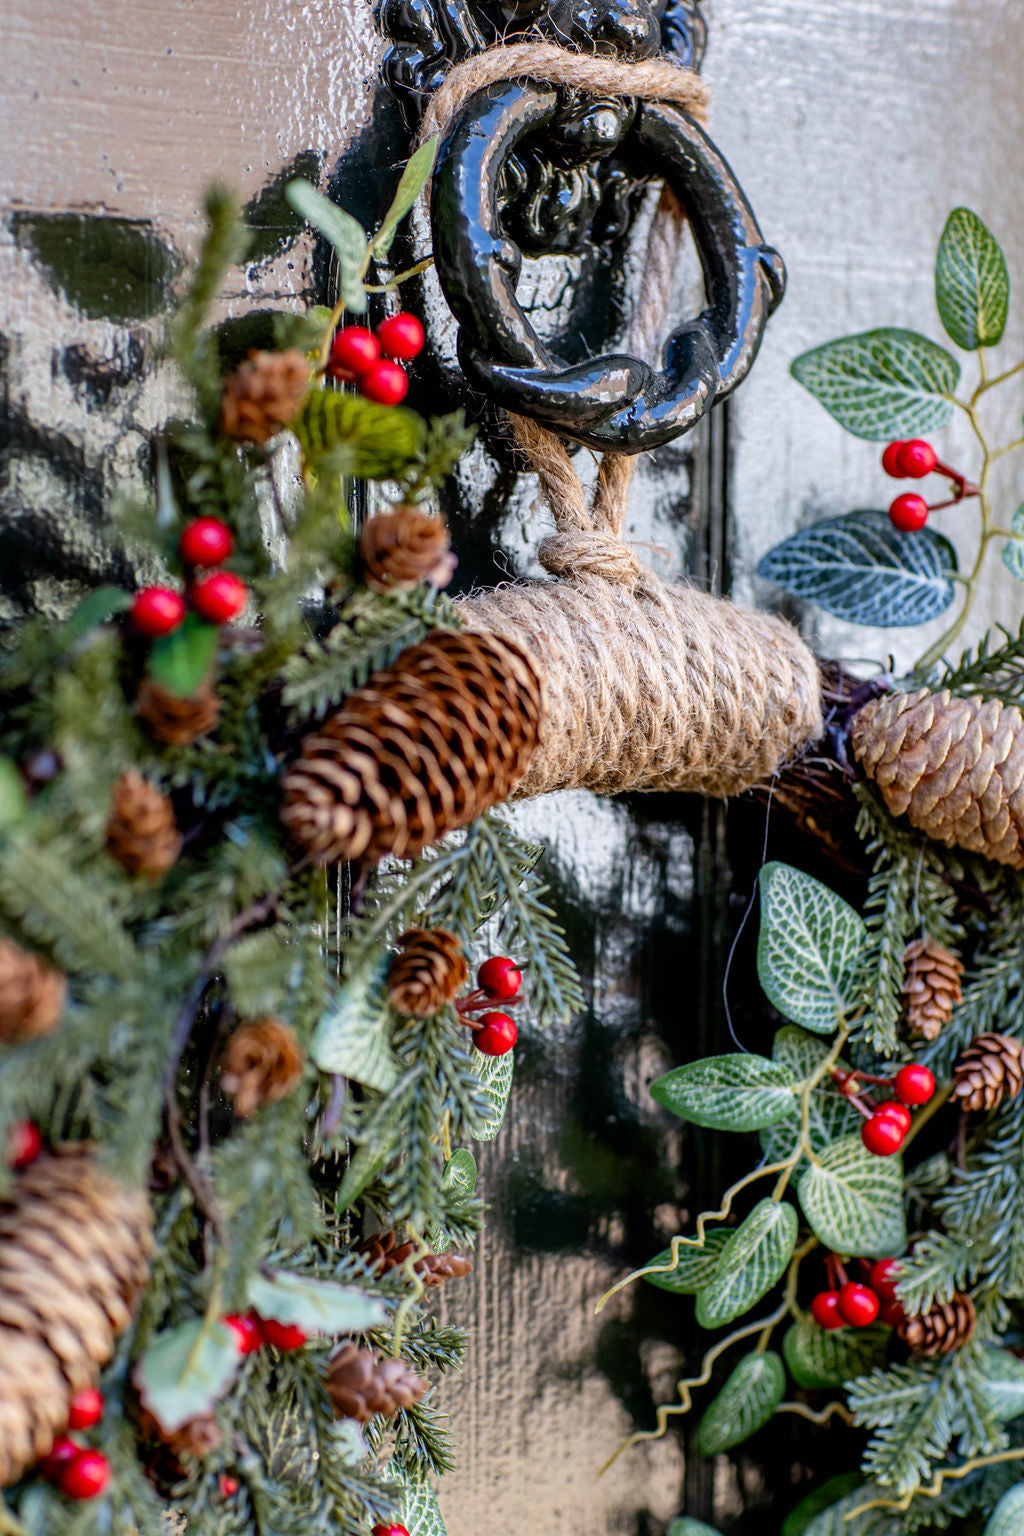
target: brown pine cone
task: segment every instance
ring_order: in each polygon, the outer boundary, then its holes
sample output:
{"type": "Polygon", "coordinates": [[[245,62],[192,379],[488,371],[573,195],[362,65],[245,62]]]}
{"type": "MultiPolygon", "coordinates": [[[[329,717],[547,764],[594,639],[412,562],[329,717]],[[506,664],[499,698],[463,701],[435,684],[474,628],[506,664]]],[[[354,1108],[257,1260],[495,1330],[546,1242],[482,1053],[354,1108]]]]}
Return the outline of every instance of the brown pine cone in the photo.
{"type": "Polygon", "coordinates": [[[96,1382],[100,1370],[111,1358],[116,1337],[130,1325],[134,1303],[146,1281],[153,1242],[151,1213],[145,1194],[122,1186],[98,1171],[89,1147],[69,1146],[41,1155],[15,1179],[0,1204],[0,1487],[11,1483],[49,1449],[55,1435],[67,1427],[72,1395],[96,1382]]]}
{"type": "Polygon", "coordinates": [[[280,352],[253,350],[235,373],[226,379],[223,384],[219,430],[222,435],[238,442],[264,444],[295,419],[306,395],[310,379],[309,364],[304,354],[296,349],[280,352]]]}
{"type": "Polygon", "coordinates": [[[241,1118],[249,1118],[262,1104],[278,1102],[292,1092],[301,1080],[304,1064],[303,1054],[293,1030],[287,1023],[275,1018],[265,1018],[247,1023],[234,1030],[227,1041],[221,1072],[221,1087],[232,1100],[235,1113],[241,1118]]]}
{"type": "Polygon", "coordinates": [[[158,1440],[170,1450],[179,1461],[182,1457],[202,1458],[217,1449],[223,1443],[223,1433],[213,1413],[201,1414],[187,1421],[172,1432],[166,1431],[155,1416],[145,1407],[138,1405],[134,1415],[140,1435],[145,1439],[158,1440]]]}
{"type": "Polygon", "coordinates": [[[186,696],[174,694],[148,676],[140,686],[136,701],[136,712],[146,725],[151,735],[160,742],[174,746],[185,746],[210,733],[216,726],[220,713],[220,702],[211,684],[204,684],[194,695],[186,696]]]}
{"type": "Polygon", "coordinates": [[[449,930],[415,927],[400,935],[397,942],[401,952],[392,959],[387,974],[389,998],[395,1009],[404,1014],[419,1017],[431,1017],[456,996],[467,980],[470,971],[459,941],[449,930]]]}
{"type": "Polygon", "coordinates": [[[51,1033],[60,1021],[66,997],[66,979],[63,973],[36,956],[25,951],[12,940],[0,937],[0,1042],[11,1043],[27,1040],[51,1033]]]}
{"type": "Polygon", "coordinates": [[[938,1356],[948,1354],[970,1341],[974,1333],[976,1321],[975,1307],[970,1296],[957,1291],[950,1302],[936,1303],[929,1312],[908,1318],[897,1326],[898,1336],[917,1354],[924,1356],[938,1356]]]}
{"type": "Polygon", "coordinates": [[[518,646],[486,633],[436,631],[401,654],[394,666],[372,675],[366,687],[351,693],[342,708],[302,743],[299,757],[284,774],[282,819],[294,840],[320,862],[414,856],[449,831],[466,824],[507,797],[525,772],[539,736],[540,681],[533,663],[518,646]]]}
{"type": "Polygon", "coordinates": [[[366,585],[377,592],[415,588],[422,581],[443,589],[451,580],[458,562],[451,551],[447,528],[440,519],[412,506],[399,506],[369,518],[361,532],[359,550],[366,585]]]}
{"type": "Polygon", "coordinates": [[[979,1035],[966,1047],[954,1068],[954,1083],[952,1095],[966,1111],[989,1111],[997,1108],[1004,1098],[1012,1100],[1018,1096],[1024,1083],[1024,1047],[1016,1038],[993,1032],[979,1035]]]}
{"type": "Polygon", "coordinates": [[[136,769],[128,769],[112,788],[112,812],[106,827],[107,848],[114,859],[131,875],[153,880],[161,878],[175,863],[181,851],[182,839],[176,827],[171,800],[156,787],[146,782],[136,769]]]}
{"type": "Polygon", "coordinates": [[[364,1425],[377,1414],[389,1416],[420,1401],[427,1391],[427,1383],[398,1359],[380,1357],[371,1350],[361,1350],[351,1341],[347,1341],[328,1364],[325,1381],[327,1391],[338,1417],[354,1419],[364,1425]]]}
{"type": "MultiPolygon", "coordinates": [[[[405,1264],[416,1251],[418,1245],[408,1242],[399,1245],[394,1232],[383,1232],[366,1239],[359,1248],[376,1275],[380,1277],[405,1264]]],[[[473,1271],[473,1263],[469,1258],[455,1253],[423,1255],[412,1267],[426,1289],[439,1287],[446,1279],[462,1279],[473,1271]]]]}
{"type": "Polygon", "coordinates": [[[951,1020],[954,1008],[962,999],[961,980],[964,968],[959,958],[930,936],[908,943],[903,956],[905,976],[901,995],[909,1033],[929,1041],[934,1039],[951,1020]]]}
{"type": "Polygon", "coordinates": [[[992,700],[952,697],[948,690],[907,693],[893,693],[871,701],[858,712],[851,724],[851,746],[867,777],[877,783],[892,815],[906,815],[913,826],[935,839],[1017,868],[1024,868],[1024,718],[1018,708],[992,700]]]}

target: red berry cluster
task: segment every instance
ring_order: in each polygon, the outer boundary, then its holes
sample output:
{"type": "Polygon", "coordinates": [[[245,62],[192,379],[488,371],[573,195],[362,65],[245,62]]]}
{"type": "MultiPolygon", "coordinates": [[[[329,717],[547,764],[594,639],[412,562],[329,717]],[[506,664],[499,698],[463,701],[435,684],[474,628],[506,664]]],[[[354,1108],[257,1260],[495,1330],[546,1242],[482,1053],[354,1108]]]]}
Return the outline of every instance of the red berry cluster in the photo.
{"type": "MultiPolygon", "coordinates": [[[[110,1481],[111,1469],[107,1458],[99,1451],[82,1444],[66,1433],[55,1438],[48,1453],[40,1462],[40,1473],[66,1496],[76,1500],[92,1499],[102,1493],[110,1481]]],[[[87,1388],[78,1392],[71,1400],[68,1428],[74,1430],[88,1429],[96,1425],[102,1417],[104,1406],[103,1394],[97,1389],[87,1388]]]]}
{"type": "Polygon", "coordinates": [[[891,441],[882,454],[882,468],[890,477],[920,479],[935,471],[946,476],[952,483],[953,493],[949,499],[929,506],[923,497],[914,493],[905,493],[896,497],[889,507],[889,517],[894,526],[903,533],[917,531],[924,527],[930,512],[960,502],[964,497],[978,495],[978,488],[968,483],[961,473],[940,462],[932,446],[924,440],[891,441]]]}
{"type": "Polygon", "coordinates": [[[409,1536],[409,1532],[403,1525],[396,1523],[378,1525],[373,1528],[372,1536],[409,1536]]]}
{"type": "Polygon", "coordinates": [[[864,1117],[861,1133],[862,1142],[868,1151],[878,1156],[892,1155],[900,1150],[910,1129],[912,1118],[909,1106],[916,1107],[927,1103],[935,1093],[935,1078],[927,1067],[919,1063],[911,1063],[899,1069],[893,1078],[874,1076],[860,1072],[833,1071],[832,1076],[839,1091],[864,1117]],[[861,1092],[861,1085],[868,1083],[881,1086],[895,1092],[896,1098],[877,1103],[861,1092]]]}
{"type": "Polygon", "coordinates": [[[495,1056],[504,1055],[516,1045],[518,1031],[514,1019],[506,1012],[493,1010],[493,1004],[500,1002],[510,1006],[518,1002],[522,976],[520,968],[509,957],[491,957],[480,966],[477,973],[477,989],[456,1002],[456,1006],[462,1019],[474,1032],[473,1045],[484,1054],[495,1056]]]}
{"type": "Polygon", "coordinates": [[[366,398],[381,405],[398,405],[408,392],[408,376],[400,363],[413,360],[422,350],[425,341],[424,328],[416,316],[407,312],[400,312],[384,320],[374,332],[364,326],[355,325],[342,328],[334,336],[326,371],[339,382],[356,382],[359,392],[366,398]]]}
{"type": "Polygon", "coordinates": [[[826,1262],[831,1288],[818,1293],[812,1300],[810,1310],[812,1317],[822,1328],[832,1331],[846,1326],[865,1327],[877,1321],[893,1327],[905,1319],[905,1314],[896,1296],[897,1260],[889,1258],[872,1262],[864,1260],[859,1261],[867,1271],[867,1284],[850,1280],[843,1265],[835,1255],[829,1255],[826,1262]]]}
{"type": "Polygon", "coordinates": [[[268,1344],[283,1352],[289,1352],[300,1348],[306,1343],[308,1335],[300,1326],[263,1318],[253,1310],[243,1314],[226,1315],[222,1320],[236,1335],[238,1353],[244,1355],[252,1354],[268,1344]]]}
{"type": "Polygon", "coordinates": [[[175,631],[184,619],[189,606],[205,621],[218,625],[229,622],[241,612],[248,600],[248,589],[239,577],[229,571],[218,571],[196,578],[197,567],[207,569],[221,565],[232,553],[233,539],[230,529],[218,518],[200,517],[189,523],[182,532],[178,547],[186,568],[187,594],[166,587],[148,587],[137,594],[131,607],[131,619],[136,631],[150,638],[157,638],[175,631]]]}

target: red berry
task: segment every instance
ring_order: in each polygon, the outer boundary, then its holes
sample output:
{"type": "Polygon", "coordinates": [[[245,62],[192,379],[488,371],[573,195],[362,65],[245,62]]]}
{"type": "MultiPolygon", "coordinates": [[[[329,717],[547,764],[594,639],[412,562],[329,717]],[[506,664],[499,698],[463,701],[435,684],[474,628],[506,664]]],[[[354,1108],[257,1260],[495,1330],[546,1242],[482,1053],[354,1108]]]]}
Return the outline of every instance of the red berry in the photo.
{"type": "Polygon", "coordinates": [[[881,1307],[879,1313],[879,1321],[885,1325],[892,1327],[897,1326],[906,1321],[906,1314],[898,1299],[890,1302],[885,1302],[881,1307]]]}
{"type": "Polygon", "coordinates": [[[9,1165],[12,1169],[19,1170],[29,1166],[41,1152],[43,1143],[40,1128],[33,1120],[15,1122],[9,1129],[7,1143],[9,1165]]]}
{"type": "Polygon", "coordinates": [[[190,593],[193,607],[202,618],[212,623],[223,624],[236,617],[244,608],[248,598],[248,589],[238,577],[230,572],[218,572],[194,584],[190,593]]]}
{"type": "Polygon", "coordinates": [[[898,1277],[897,1269],[899,1261],[893,1257],[876,1261],[869,1272],[869,1283],[872,1289],[884,1303],[895,1302],[898,1277]]]}
{"type": "Polygon", "coordinates": [[[522,978],[520,970],[509,957],[492,957],[482,964],[477,973],[477,984],[496,1001],[506,1001],[515,997],[520,989],[522,978]]]}
{"type": "Polygon", "coordinates": [[[817,1294],[812,1300],[810,1308],[811,1314],[815,1321],[823,1328],[829,1330],[835,1330],[841,1328],[845,1325],[845,1321],[839,1311],[839,1292],[835,1290],[829,1290],[817,1294]]]}
{"type": "Polygon", "coordinates": [[[408,1530],[403,1526],[396,1523],[384,1525],[378,1525],[373,1528],[372,1536],[409,1536],[408,1530]]]}
{"type": "Polygon", "coordinates": [[[882,453],[882,466],[886,474],[893,478],[901,478],[903,473],[900,467],[899,456],[905,444],[901,439],[890,443],[882,453]]]}
{"type": "Polygon", "coordinates": [[[377,328],[377,336],[382,351],[389,357],[404,361],[412,360],[422,351],[425,341],[425,334],[422,324],[416,316],[407,312],[401,312],[384,320],[377,328]]]}
{"type": "Polygon", "coordinates": [[[230,556],[233,546],[233,536],[226,524],[214,517],[201,517],[190,522],[182,532],[179,544],[182,557],[190,565],[207,567],[219,565],[230,556]]]}
{"type": "Polygon", "coordinates": [[[861,1125],[861,1137],[863,1144],[868,1151],[877,1156],[889,1156],[899,1151],[905,1138],[905,1131],[899,1122],[887,1113],[875,1113],[861,1125]]]}
{"type": "Polygon", "coordinates": [[[86,1449],[64,1467],[59,1478],[59,1490],[71,1499],[84,1500],[94,1498],[105,1489],[111,1479],[111,1469],[107,1458],[98,1450],[86,1449]]]}
{"type": "Polygon", "coordinates": [[[225,1499],[233,1497],[238,1491],[240,1485],[238,1479],[233,1476],[226,1474],[221,1474],[219,1478],[219,1489],[221,1494],[225,1499]]]}
{"type": "Polygon", "coordinates": [[[286,1324],[270,1319],[259,1319],[259,1326],[264,1342],[283,1352],[288,1352],[298,1349],[306,1343],[308,1335],[301,1327],[295,1324],[286,1324]]]}
{"type": "Polygon", "coordinates": [[[904,1137],[909,1130],[912,1123],[912,1117],[908,1109],[902,1104],[894,1100],[881,1104],[876,1112],[893,1120],[900,1128],[904,1137]]]}
{"type": "Polygon", "coordinates": [[[243,1315],[235,1314],[224,1316],[221,1320],[236,1334],[238,1354],[247,1355],[260,1349],[265,1342],[261,1322],[252,1312],[243,1315]]]}
{"type": "Polygon", "coordinates": [[[39,1462],[40,1473],[51,1482],[58,1481],[63,1469],[81,1454],[85,1448],[65,1433],[55,1438],[48,1453],[39,1462]]]}
{"type": "Polygon", "coordinates": [[[366,373],[381,357],[381,347],[376,336],[365,326],[349,326],[337,332],[332,343],[328,366],[333,377],[345,382],[350,382],[366,373]]]}
{"type": "Polygon", "coordinates": [[[137,594],[132,604],[130,615],[132,623],[138,632],[150,638],[156,638],[170,633],[180,625],[185,615],[185,601],[181,594],[168,588],[150,587],[137,594]]]}
{"type": "Polygon", "coordinates": [[[844,1321],[855,1327],[864,1327],[874,1322],[879,1312],[879,1299],[875,1292],[864,1285],[854,1282],[848,1282],[839,1289],[837,1303],[839,1312],[844,1321]]]}
{"type": "Polygon", "coordinates": [[[473,1043],[477,1050],[487,1055],[496,1056],[505,1054],[515,1046],[518,1033],[514,1020],[506,1013],[494,1011],[481,1015],[482,1027],[474,1032],[473,1043]]]}
{"type": "Polygon", "coordinates": [[[917,531],[924,527],[927,520],[929,509],[923,497],[914,493],[904,493],[894,499],[889,509],[889,518],[894,527],[903,532],[917,531]]]}
{"type": "Polygon", "coordinates": [[[392,406],[401,403],[408,391],[408,378],[404,370],[399,364],[385,360],[381,360],[359,378],[359,390],[364,397],[376,403],[392,406]]]}
{"type": "Polygon", "coordinates": [[[104,1402],[103,1394],[97,1388],[86,1388],[75,1394],[71,1401],[68,1422],[68,1428],[78,1430],[89,1428],[98,1423],[103,1416],[104,1402]]]}
{"type": "Polygon", "coordinates": [[[934,470],[938,462],[937,455],[929,443],[924,440],[916,439],[904,442],[900,447],[897,458],[900,474],[908,478],[922,478],[934,470]]]}
{"type": "Polygon", "coordinates": [[[894,1088],[899,1097],[904,1103],[914,1106],[922,1105],[930,1100],[934,1094],[936,1085],[934,1075],[925,1065],[917,1063],[912,1063],[900,1068],[894,1079],[894,1088]]]}

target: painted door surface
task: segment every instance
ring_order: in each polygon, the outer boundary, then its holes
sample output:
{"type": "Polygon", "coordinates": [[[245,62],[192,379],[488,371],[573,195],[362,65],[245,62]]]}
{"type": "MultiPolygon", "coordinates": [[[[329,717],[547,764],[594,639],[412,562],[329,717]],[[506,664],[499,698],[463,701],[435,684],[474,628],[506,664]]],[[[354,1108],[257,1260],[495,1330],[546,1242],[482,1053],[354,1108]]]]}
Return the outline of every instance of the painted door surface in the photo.
{"type": "MultiPolygon", "coordinates": [[[[460,1458],[441,1498],[450,1536],[658,1535],[682,1512],[752,1535],[776,1530],[798,1487],[849,1455],[838,1433],[772,1426],[740,1453],[703,1463],[687,1454],[690,1431],[627,1452],[600,1478],[600,1465],[700,1361],[690,1306],[639,1286],[594,1316],[602,1292],[689,1224],[724,1182],[730,1149],[656,1110],[646,1084],[669,1065],[729,1047],[729,1032],[756,1050],[764,1024],[750,979],[751,923],[727,965],[766,841],[813,869],[813,854],[754,804],[724,808],[678,796],[636,796],[612,801],[566,792],[518,809],[519,824],[547,846],[551,889],[587,986],[587,1008],[560,1037],[525,1035],[506,1130],[481,1156],[481,1190],[492,1208],[473,1278],[443,1299],[446,1316],[472,1331],[466,1371],[443,1387],[460,1458]]],[[[0,48],[6,140],[0,163],[0,350],[4,447],[0,520],[0,621],[26,611],[58,612],[83,584],[131,577],[131,556],[110,537],[102,512],[112,490],[143,485],[154,429],[187,405],[159,352],[160,316],[198,239],[202,187],[217,176],[239,188],[255,232],[252,258],[222,306],[240,350],[253,334],[244,317],[321,298],[326,276],[280,194],[289,174],[308,175],[367,218],[383,205],[406,148],[376,80],[381,50],[367,0],[46,0],[8,0],[0,48]]],[[[789,359],[809,345],[876,324],[909,324],[934,333],[930,263],[948,208],[966,202],[992,226],[1017,271],[1024,269],[1024,164],[1019,156],[1024,15],[1012,0],[713,0],[705,75],[712,87],[711,129],[789,267],[790,291],[743,390],[700,431],[642,462],[626,535],[665,568],[762,604],[774,595],[751,574],[764,550],[807,520],[887,500],[875,449],[846,436],[788,378],[789,359]]],[[[535,483],[481,448],[466,462],[448,498],[463,587],[533,570],[532,551],[550,522],[535,483]]],[[[900,653],[900,632],[865,638],[826,620],[815,638],[824,654],[900,653]]],[[[564,262],[532,273],[527,288],[535,314],[555,314],[577,272],[564,262]]],[[[428,307],[438,347],[451,346],[430,278],[413,300],[428,307]]],[[[989,620],[1015,608],[1005,572],[982,605],[989,620]]],[[[1007,346],[1020,352],[1023,308],[1017,305],[1007,346]]]]}

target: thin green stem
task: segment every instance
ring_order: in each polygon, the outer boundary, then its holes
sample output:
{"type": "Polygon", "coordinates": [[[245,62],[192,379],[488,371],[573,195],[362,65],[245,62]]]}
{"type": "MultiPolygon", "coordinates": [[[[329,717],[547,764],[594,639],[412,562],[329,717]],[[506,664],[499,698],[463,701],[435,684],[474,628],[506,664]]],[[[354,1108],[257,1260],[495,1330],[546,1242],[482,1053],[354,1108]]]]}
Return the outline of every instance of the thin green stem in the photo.
{"type": "Polygon", "coordinates": [[[407,269],[396,275],[384,284],[365,285],[366,292],[376,294],[394,291],[403,282],[427,270],[434,265],[434,258],[432,255],[423,259],[407,269]]]}
{"type": "Polygon", "coordinates": [[[1002,373],[989,378],[985,376],[985,368],[983,354],[979,348],[979,362],[982,375],[982,381],[977,388],[972,399],[972,404],[984,393],[1018,374],[1024,370],[1024,360],[1002,373]]]}
{"type": "Polygon", "coordinates": [[[1015,450],[1024,447],[1024,436],[1020,436],[999,448],[991,451],[990,458],[994,461],[1015,450]]]}

